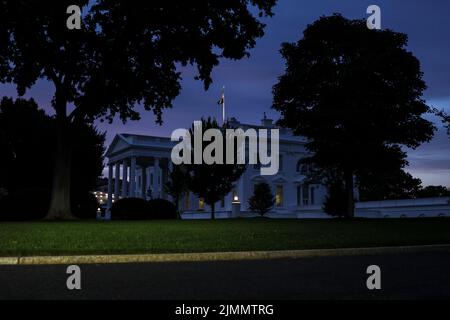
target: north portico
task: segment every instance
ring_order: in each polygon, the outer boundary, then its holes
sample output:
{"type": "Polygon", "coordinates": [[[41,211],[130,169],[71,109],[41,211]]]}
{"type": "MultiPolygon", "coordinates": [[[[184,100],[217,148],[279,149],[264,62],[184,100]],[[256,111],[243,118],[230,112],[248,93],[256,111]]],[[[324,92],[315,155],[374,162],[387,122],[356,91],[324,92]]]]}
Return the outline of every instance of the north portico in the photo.
{"type": "MultiPolygon", "coordinates": [[[[261,176],[260,171],[260,165],[247,165],[247,169],[242,176],[236,183],[234,190],[216,204],[217,217],[231,217],[235,211],[233,207],[238,203],[240,215],[248,214],[248,199],[252,196],[254,187],[258,183],[265,182],[270,185],[276,201],[275,206],[270,215],[294,218],[299,211],[306,212],[316,212],[320,210],[326,195],[326,188],[320,185],[307,182],[306,177],[308,167],[299,162],[307,155],[304,138],[293,135],[290,130],[279,128],[279,163],[279,170],[277,174],[270,176],[261,176]]],[[[171,197],[164,192],[164,187],[172,168],[171,153],[174,146],[178,143],[170,138],[129,134],[117,134],[105,154],[108,159],[108,201],[106,219],[110,219],[110,208],[114,200],[122,198],[135,197],[146,199],[159,198],[171,200],[171,197]]],[[[180,208],[186,217],[195,218],[209,213],[209,207],[200,199],[190,192],[181,197],[180,208]]],[[[259,126],[243,124],[234,118],[229,119],[229,125],[234,128],[249,129],[271,129],[276,128],[273,121],[264,117],[259,126]]]]}
{"type": "Polygon", "coordinates": [[[106,218],[110,218],[109,208],[111,207],[113,199],[128,198],[140,198],[147,199],[158,198],[169,199],[168,195],[164,192],[163,184],[167,181],[168,173],[172,168],[171,151],[175,143],[168,138],[128,134],[117,134],[106,153],[108,160],[108,201],[106,218]]]}

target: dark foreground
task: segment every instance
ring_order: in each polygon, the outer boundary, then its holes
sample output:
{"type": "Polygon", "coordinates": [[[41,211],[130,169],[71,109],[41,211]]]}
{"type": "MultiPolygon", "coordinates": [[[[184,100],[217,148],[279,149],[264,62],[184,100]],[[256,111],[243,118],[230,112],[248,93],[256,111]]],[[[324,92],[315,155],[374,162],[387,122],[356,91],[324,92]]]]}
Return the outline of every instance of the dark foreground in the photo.
{"type": "Polygon", "coordinates": [[[66,287],[66,266],[0,266],[0,299],[208,299],[396,299],[450,299],[450,252],[433,253],[315,258],[254,261],[212,262],[198,263],[172,263],[109,265],[81,265],[81,281],[82,289],[78,291],[69,291],[66,287]],[[381,279],[382,289],[377,291],[369,291],[366,286],[366,268],[370,265],[378,265],[381,269],[381,279]]]}

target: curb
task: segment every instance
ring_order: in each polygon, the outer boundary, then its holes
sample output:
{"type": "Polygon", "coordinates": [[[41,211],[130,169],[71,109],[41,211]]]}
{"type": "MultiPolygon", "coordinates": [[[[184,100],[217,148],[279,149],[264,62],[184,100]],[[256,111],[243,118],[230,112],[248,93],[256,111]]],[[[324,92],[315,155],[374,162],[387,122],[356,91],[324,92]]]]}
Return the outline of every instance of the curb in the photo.
{"type": "Polygon", "coordinates": [[[292,259],[318,257],[328,257],[362,255],[373,255],[403,253],[434,252],[450,252],[450,245],[444,245],[407,246],[391,247],[355,248],[329,249],[292,250],[278,251],[260,251],[226,252],[192,253],[156,254],[141,254],[119,255],[85,255],[63,256],[41,256],[19,257],[0,257],[0,265],[56,265],[79,264],[112,264],[135,263],[187,262],[227,261],[246,260],[287,259],[292,259]]]}

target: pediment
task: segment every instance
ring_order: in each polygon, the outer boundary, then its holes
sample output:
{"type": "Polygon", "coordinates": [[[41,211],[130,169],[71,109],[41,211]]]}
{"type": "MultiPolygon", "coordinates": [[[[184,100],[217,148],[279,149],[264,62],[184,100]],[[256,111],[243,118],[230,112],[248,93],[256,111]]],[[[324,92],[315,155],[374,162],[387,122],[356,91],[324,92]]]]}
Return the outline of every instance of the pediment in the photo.
{"type": "Polygon", "coordinates": [[[126,138],[119,134],[114,137],[113,141],[110,145],[106,153],[107,158],[108,157],[129,147],[130,145],[126,138]]]}

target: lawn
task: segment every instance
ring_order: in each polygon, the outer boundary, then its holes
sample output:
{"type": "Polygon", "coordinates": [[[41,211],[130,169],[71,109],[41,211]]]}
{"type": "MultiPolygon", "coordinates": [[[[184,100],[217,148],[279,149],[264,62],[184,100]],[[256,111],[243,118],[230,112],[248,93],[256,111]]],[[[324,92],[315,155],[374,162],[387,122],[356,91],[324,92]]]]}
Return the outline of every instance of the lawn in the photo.
{"type": "Polygon", "coordinates": [[[245,220],[199,221],[133,221],[111,222],[52,222],[0,223],[0,256],[54,255],[144,253],[211,252],[226,251],[267,250],[362,247],[409,245],[450,244],[450,219],[357,220],[353,221],[335,220],[280,220],[251,219],[245,220]]]}

